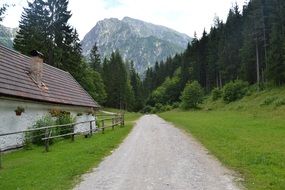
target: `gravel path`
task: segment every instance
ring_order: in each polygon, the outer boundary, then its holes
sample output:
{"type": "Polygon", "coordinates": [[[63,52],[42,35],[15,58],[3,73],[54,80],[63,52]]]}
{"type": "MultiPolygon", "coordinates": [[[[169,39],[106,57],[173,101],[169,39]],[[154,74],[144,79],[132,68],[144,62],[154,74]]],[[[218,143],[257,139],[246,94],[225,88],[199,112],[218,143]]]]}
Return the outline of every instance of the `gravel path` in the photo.
{"type": "Polygon", "coordinates": [[[113,152],[113,154],[106,158],[99,166],[91,172],[82,176],[83,181],[74,188],[77,190],[141,190],[238,190],[230,171],[223,167],[216,159],[209,155],[205,149],[191,137],[185,134],[162,119],[155,115],[145,115],[139,119],[135,127],[120,147],[113,152]]]}

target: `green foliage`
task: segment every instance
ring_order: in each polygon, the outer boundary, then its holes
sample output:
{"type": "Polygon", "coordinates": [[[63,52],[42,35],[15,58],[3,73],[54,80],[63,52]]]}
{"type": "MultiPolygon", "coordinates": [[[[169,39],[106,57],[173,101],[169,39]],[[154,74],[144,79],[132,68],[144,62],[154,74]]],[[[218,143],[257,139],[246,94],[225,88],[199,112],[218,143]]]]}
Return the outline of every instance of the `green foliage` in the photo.
{"type": "Polygon", "coordinates": [[[244,5],[241,12],[237,4],[230,9],[225,23],[216,17],[213,25],[208,34],[204,31],[200,39],[195,37],[184,52],[162,62],[156,63],[154,68],[149,68],[146,72],[146,76],[143,83],[146,90],[146,96],[153,100],[149,105],[154,106],[156,101],[165,104],[161,99],[165,89],[160,88],[164,82],[173,76],[177,68],[181,67],[181,79],[177,86],[180,86],[180,92],[188,81],[198,81],[205,91],[208,93],[215,87],[221,88],[226,84],[237,79],[243,80],[247,82],[251,85],[257,84],[256,92],[261,90],[265,83],[272,82],[276,85],[283,85],[285,82],[285,24],[285,1],[277,0],[252,0],[244,5]]]}
{"type": "Polygon", "coordinates": [[[223,100],[228,103],[238,100],[242,98],[246,95],[248,88],[248,83],[240,80],[237,80],[233,82],[232,81],[226,84],[223,88],[223,100]]]}
{"type": "Polygon", "coordinates": [[[269,65],[267,69],[267,74],[276,85],[280,85],[284,83],[285,81],[285,46],[284,31],[282,31],[282,29],[280,25],[275,24],[273,28],[272,35],[272,37],[270,41],[271,47],[270,45],[269,59],[268,57],[269,63],[269,65]]]}
{"type": "Polygon", "coordinates": [[[274,101],[278,99],[279,98],[274,96],[272,97],[267,97],[261,104],[261,106],[266,106],[271,105],[274,101]]]}
{"type": "Polygon", "coordinates": [[[147,105],[140,111],[143,113],[151,113],[151,112],[153,108],[151,106],[147,105]]]}
{"type": "MultiPolygon", "coordinates": [[[[57,118],[55,122],[57,126],[58,125],[61,125],[73,123],[75,122],[75,117],[72,117],[70,113],[61,113],[57,118]]],[[[68,125],[70,126],[59,127],[58,130],[58,134],[63,135],[63,134],[72,133],[74,132],[74,125],[68,125]]],[[[64,136],[64,138],[69,138],[72,136],[64,136]]]]}
{"type": "Polygon", "coordinates": [[[108,129],[105,130],[105,134],[98,133],[90,138],[84,138],[81,136],[76,136],[74,142],[72,143],[68,140],[64,140],[55,144],[50,147],[50,152],[46,153],[44,152],[43,147],[38,147],[34,146],[32,150],[20,150],[11,152],[3,155],[3,169],[1,169],[0,176],[1,181],[0,186],[0,190],[20,189],[34,189],[41,190],[52,189],[56,190],[61,189],[72,189],[78,181],[78,177],[87,172],[92,168],[97,166],[103,159],[105,157],[109,155],[111,151],[117,147],[129,133],[135,120],[137,120],[140,114],[132,113],[125,113],[126,126],[122,128],[117,128],[113,131],[108,129]]]}
{"type": "Polygon", "coordinates": [[[71,17],[71,13],[68,9],[69,0],[36,0],[28,3],[28,7],[23,10],[18,32],[14,41],[14,48],[22,53],[28,55],[30,51],[36,49],[44,54],[46,63],[69,72],[74,76],[79,72],[80,72],[79,67],[81,60],[81,47],[80,45],[77,31],[68,24],[68,22],[71,17]]]}
{"type": "Polygon", "coordinates": [[[134,100],[132,108],[133,111],[138,111],[142,109],[144,105],[143,88],[143,86],[140,78],[137,72],[135,71],[133,63],[131,63],[130,67],[130,84],[132,88],[134,95],[134,100]]]}
{"type": "Polygon", "coordinates": [[[98,48],[97,43],[95,43],[91,50],[90,55],[90,59],[89,63],[91,68],[96,71],[100,73],[102,73],[102,68],[100,56],[98,48]]]}
{"type": "Polygon", "coordinates": [[[174,102],[172,105],[173,110],[174,109],[179,108],[180,104],[179,102],[174,102]]]}
{"type": "Polygon", "coordinates": [[[223,93],[221,89],[217,88],[214,88],[212,91],[212,100],[215,101],[221,98],[223,93]]]}
{"type": "Polygon", "coordinates": [[[8,6],[7,4],[3,4],[5,5],[1,5],[0,8],[0,23],[3,19],[2,14],[3,16],[6,11],[8,6]]]}
{"type": "MultiPolygon", "coordinates": [[[[38,130],[30,133],[26,138],[27,138],[26,140],[27,144],[28,142],[32,142],[34,144],[39,145],[43,145],[44,143],[45,142],[41,139],[45,137],[45,134],[46,130],[38,130]]],[[[33,126],[33,128],[39,128],[43,127],[50,126],[54,125],[55,123],[51,116],[49,115],[47,115],[42,117],[38,120],[36,122],[33,126]]],[[[55,129],[50,129],[48,133],[57,134],[57,131],[55,129]]],[[[51,139],[50,142],[51,145],[53,143],[53,139],[51,139]]]]}
{"type": "Polygon", "coordinates": [[[129,79],[128,70],[126,66],[126,64],[123,60],[119,52],[120,51],[117,51],[112,53],[110,59],[104,59],[103,66],[103,79],[105,86],[105,87],[107,94],[107,100],[105,103],[106,106],[116,108],[131,110],[133,109],[134,101],[134,92],[129,79]]]}
{"type": "Polygon", "coordinates": [[[274,106],[275,104],[275,108],[276,107],[284,106],[285,104],[285,99],[277,99],[275,102],[274,106]]]}
{"type": "Polygon", "coordinates": [[[196,108],[199,103],[202,103],[203,97],[203,91],[200,85],[197,81],[195,81],[191,83],[187,83],[187,84],[182,93],[181,100],[181,106],[183,109],[196,108]]]}
{"type": "Polygon", "coordinates": [[[158,88],[153,91],[148,100],[147,103],[148,104],[152,106],[154,106],[158,103],[166,105],[167,104],[171,104],[179,100],[179,97],[181,93],[180,83],[181,79],[180,77],[181,73],[181,71],[178,67],[175,74],[172,78],[168,77],[165,80],[158,88]]]}
{"type": "Polygon", "coordinates": [[[77,80],[86,91],[90,94],[92,98],[100,104],[102,104],[106,101],[107,95],[105,90],[105,86],[102,79],[101,74],[94,70],[89,67],[86,62],[82,61],[80,67],[81,72],[78,72],[75,76],[75,77],[77,80]]]}

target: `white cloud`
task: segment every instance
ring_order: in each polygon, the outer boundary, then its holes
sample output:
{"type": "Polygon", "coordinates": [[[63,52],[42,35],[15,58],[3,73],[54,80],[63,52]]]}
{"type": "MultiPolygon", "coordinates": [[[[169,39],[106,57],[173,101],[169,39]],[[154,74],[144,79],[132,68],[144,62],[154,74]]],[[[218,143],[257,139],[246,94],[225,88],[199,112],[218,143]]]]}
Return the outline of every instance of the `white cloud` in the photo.
{"type": "MultiPolygon", "coordinates": [[[[215,14],[225,21],[230,7],[236,2],[241,6],[243,5],[245,0],[168,0],[80,0],[70,0],[69,8],[72,12],[73,15],[70,22],[78,30],[81,40],[85,34],[95,26],[96,22],[105,18],[115,17],[120,19],[127,16],[139,19],[156,24],[163,25],[174,29],[180,32],[193,36],[195,30],[200,37],[204,28],[208,31],[213,22],[215,14]]],[[[17,26],[22,10],[22,6],[26,6],[26,0],[6,0],[7,2],[16,4],[15,7],[10,8],[3,23],[4,25],[13,27],[17,26]]]]}

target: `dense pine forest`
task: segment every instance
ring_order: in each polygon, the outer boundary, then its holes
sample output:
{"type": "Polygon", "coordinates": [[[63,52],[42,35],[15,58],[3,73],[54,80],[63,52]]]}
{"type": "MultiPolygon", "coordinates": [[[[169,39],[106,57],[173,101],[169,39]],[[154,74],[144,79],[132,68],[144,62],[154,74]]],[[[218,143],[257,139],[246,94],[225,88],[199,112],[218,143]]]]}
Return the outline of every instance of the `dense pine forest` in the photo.
{"type": "MultiPolygon", "coordinates": [[[[170,57],[166,60],[157,62],[153,68],[148,68],[142,78],[138,75],[131,60],[124,60],[117,49],[110,57],[103,58],[99,55],[97,46],[95,43],[89,57],[83,57],[81,53],[81,47],[76,29],[68,23],[72,15],[68,8],[69,0],[37,0],[28,3],[28,7],[24,9],[19,26],[19,30],[14,42],[14,49],[28,55],[31,50],[36,49],[44,54],[46,63],[64,70],[70,72],[92,97],[102,105],[135,111],[148,111],[159,110],[162,106],[166,109],[179,106],[181,101],[189,99],[186,95],[197,89],[193,96],[200,97],[206,94],[214,93],[219,97],[222,89],[237,86],[241,88],[250,85],[259,90],[269,85],[279,86],[284,84],[285,80],[285,2],[281,0],[252,0],[241,8],[236,5],[229,10],[228,16],[225,22],[216,17],[209,32],[204,31],[200,40],[195,34],[194,39],[183,53],[170,57]]],[[[8,7],[4,5],[0,10],[0,18],[8,7]]],[[[198,97],[193,104],[194,107],[202,100],[198,97]]]]}
{"type": "Polygon", "coordinates": [[[157,102],[163,105],[172,105],[181,100],[181,94],[186,84],[190,81],[198,81],[206,94],[208,94],[214,89],[214,93],[226,86],[227,89],[231,86],[241,86],[238,88],[248,85],[253,85],[258,90],[270,86],[279,86],[284,84],[285,78],[285,2],[281,0],[252,0],[241,9],[237,5],[233,6],[229,11],[226,23],[216,17],[209,33],[203,32],[201,39],[197,39],[196,34],[194,39],[188,46],[184,53],[177,55],[162,62],[156,63],[154,68],[150,68],[146,71],[146,75],[143,84],[148,97],[147,104],[151,106],[156,106],[157,102]]]}

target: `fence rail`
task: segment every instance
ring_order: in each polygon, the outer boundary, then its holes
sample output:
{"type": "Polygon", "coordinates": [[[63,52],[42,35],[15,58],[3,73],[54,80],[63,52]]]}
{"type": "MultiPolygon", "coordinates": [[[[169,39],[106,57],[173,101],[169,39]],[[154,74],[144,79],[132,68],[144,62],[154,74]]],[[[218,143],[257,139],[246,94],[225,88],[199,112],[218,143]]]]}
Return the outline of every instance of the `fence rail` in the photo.
{"type": "MultiPolygon", "coordinates": [[[[70,136],[72,141],[74,141],[74,136],[77,135],[82,135],[82,134],[86,137],[90,137],[96,132],[101,130],[104,135],[106,127],[107,128],[112,128],[113,131],[116,126],[124,126],[124,114],[115,114],[109,115],[105,114],[95,115],[96,118],[101,117],[107,117],[109,118],[105,118],[73,123],[58,125],[47,126],[38,128],[23,130],[14,132],[4,133],[0,134],[0,137],[8,136],[18,134],[23,134],[23,135],[38,131],[38,132],[41,134],[36,136],[43,136],[40,140],[44,141],[45,149],[47,151],[49,151],[50,140],[52,139],[65,137],[70,136]],[[87,124],[85,123],[89,123],[89,130],[75,132],[75,128],[74,130],[75,125],[83,124],[87,124]],[[66,133],[60,134],[53,134],[53,129],[63,129],[60,131],[66,131],[66,133]],[[93,122],[94,124],[95,127],[93,127],[93,122]]],[[[2,167],[2,152],[7,150],[2,150],[0,146],[0,170],[2,167]]],[[[36,137],[34,136],[29,137],[31,138],[36,137]]]]}

